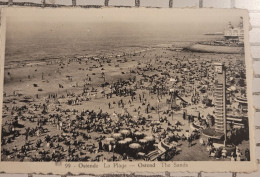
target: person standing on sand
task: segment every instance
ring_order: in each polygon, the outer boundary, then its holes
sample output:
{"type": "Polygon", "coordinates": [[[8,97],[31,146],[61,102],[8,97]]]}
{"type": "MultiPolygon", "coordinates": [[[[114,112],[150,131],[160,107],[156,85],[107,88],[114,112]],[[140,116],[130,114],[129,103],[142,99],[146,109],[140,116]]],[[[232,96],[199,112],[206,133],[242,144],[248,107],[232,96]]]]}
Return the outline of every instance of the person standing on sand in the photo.
{"type": "Polygon", "coordinates": [[[205,144],[203,139],[201,137],[199,141],[200,143],[200,144],[204,146],[205,144]]]}
{"type": "Polygon", "coordinates": [[[112,150],[112,145],[110,143],[108,147],[109,152],[113,151],[112,150]]]}
{"type": "Polygon", "coordinates": [[[245,151],[245,159],[246,161],[250,161],[250,153],[248,147],[245,151]]]}
{"type": "Polygon", "coordinates": [[[225,146],[222,150],[222,157],[224,160],[227,156],[227,149],[226,151],[225,146]]]}
{"type": "Polygon", "coordinates": [[[188,138],[188,147],[191,147],[192,145],[192,139],[190,135],[188,138]]]}
{"type": "Polygon", "coordinates": [[[218,149],[217,148],[216,153],[215,155],[216,159],[220,159],[221,155],[221,151],[222,150],[218,149]]]}
{"type": "Polygon", "coordinates": [[[36,132],[37,137],[41,136],[40,135],[40,132],[39,127],[36,132]]]}
{"type": "Polygon", "coordinates": [[[63,121],[60,121],[59,126],[59,130],[62,130],[63,123],[61,122],[63,121]]]}
{"type": "Polygon", "coordinates": [[[56,126],[57,126],[57,130],[59,130],[59,121],[56,126]]]}
{"type": "Polygon", "coordinates": [[[233,153],[232,151],[232,160],[235,161],[236,161],[237,155],[235,150],[233,153]]]}
{"type": "Polygon", "coordinates": [[[102,141],[100,139],[98,145],[99,143],[99,151],[102,151],[103,149],[102,145],[102,141]]]}
{"type": "Polygon", "coordinates": [[[237,155],[237,159],[235,160],[240,161],[241,161],[241,155],[242,155],[239,149],[236,154],[237,155]]]}
{"type": "Polygon", "coordinates": [[[28,135],[29,136],[27,132],[25,136],[25,140],[27,143],[28,139],[28,135]]]}

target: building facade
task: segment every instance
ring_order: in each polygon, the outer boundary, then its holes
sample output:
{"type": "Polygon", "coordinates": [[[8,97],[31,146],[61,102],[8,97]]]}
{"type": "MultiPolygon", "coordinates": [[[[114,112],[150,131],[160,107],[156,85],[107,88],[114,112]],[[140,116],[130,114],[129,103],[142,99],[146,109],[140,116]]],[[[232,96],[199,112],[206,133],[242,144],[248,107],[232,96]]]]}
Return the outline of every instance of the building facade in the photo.
{"type": "Polygon", "coordinates": [[[224,37],[228,40],[230,40],[242,42],[244,41],[244,33],[243,24],[243,20],[242,17],[237,27],[233,27],[230,21],[225,31],[224,32],[224,37]]]}
{"type": "Polygon", "coordinates": [[[226,139],[226,71],[224,65],[221,63],[214,63],[215,73],[215,89],[214,93],[215,105],[215,131],[219,133],[223,133],[225,136],[225,141],[226,139]]]}

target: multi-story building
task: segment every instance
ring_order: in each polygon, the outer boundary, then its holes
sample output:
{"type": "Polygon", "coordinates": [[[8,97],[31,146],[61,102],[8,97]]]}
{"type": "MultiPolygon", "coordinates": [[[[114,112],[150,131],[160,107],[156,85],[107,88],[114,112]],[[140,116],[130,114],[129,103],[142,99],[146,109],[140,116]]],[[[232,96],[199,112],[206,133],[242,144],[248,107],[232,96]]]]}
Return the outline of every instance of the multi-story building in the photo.
{"type": "Polygon", "coordinates": [[[221,63],[214,63],[215,69],[215,89],[214,93],[215,103],[215,131],[219,133],[223,133],[225,137],[225,141],[226,139],[226,71],[224,65],[221,63]]]}
{"type": "Polygon", "coordinates": [[[224,37],[228,40],[238,41],[243,42],[244,40],[244,34],[243,23],[243,19],[241,18],[240,22],[237,27],[233,27],[230,21],[224,33],[224,37]]]}

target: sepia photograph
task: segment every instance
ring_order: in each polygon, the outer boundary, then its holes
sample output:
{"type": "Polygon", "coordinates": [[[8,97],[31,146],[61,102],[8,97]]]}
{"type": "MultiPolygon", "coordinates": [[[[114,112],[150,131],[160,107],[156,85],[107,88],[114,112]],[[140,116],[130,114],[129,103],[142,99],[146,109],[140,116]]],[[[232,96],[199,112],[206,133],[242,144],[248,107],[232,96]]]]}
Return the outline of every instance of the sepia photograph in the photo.
{"type": "Polygon", "coordinates": [[[245,37],[249,27],[242,12],[233,10],[220,13],[216,11],[149,9],[106,8],[77,10],[64,9],[60,10],[29,8],[10,8],[5,11],[5,39],[3,69],[4,74],[1,79],[3,83],[1,106],[1,162],[136,162],[138,167],[154,167],[157,162],[176,162],[173,167],[189,167],[186,163],[191,161],[229,162],[241,164],[254,164],[253,133],[251,96],[249,93],[251,72],[245,53],[245,37]]]}

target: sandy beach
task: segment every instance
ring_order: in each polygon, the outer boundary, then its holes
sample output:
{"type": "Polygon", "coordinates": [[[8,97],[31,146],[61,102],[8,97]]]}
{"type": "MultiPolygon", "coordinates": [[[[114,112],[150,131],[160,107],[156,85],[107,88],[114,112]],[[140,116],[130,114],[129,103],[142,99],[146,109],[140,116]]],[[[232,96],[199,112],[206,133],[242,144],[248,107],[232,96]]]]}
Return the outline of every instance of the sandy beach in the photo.
{"type": "Polygon", "coordinates": [[[160,9],[130,9],[121,8],[79,9],[75,11],[67,9],[59,13],[57,9],[48,11],[44,9],[32,11],[21,8],[13,13],[7,14],[7,26],[4,73],[4,82],[2,116],[1,160],[17,162],[61,162],[164,161],[250,161],[249,126],[245,56],[243,51],[244,39],[243,19],[237,14],[223,13],[220,20],[219,14],[203,15],[199,10],[191,14],[181,10],[173,16],[173,11],[160,9]],[[219,31],[224,35],[204,35],[205,33],[212,34],[219,31]],[[129,10],[136,13],[125,13],[129,10]]]}
{"type": "MultiPolygon", "coordinates": [[[[204,119],[214,113],[214,107],[205,106],[201,101],[207,95],[208,99],[213,99],[213,72],[212,68],[214,62],[222,62],[235,73],[239,68],[239,64],[244,56],[240,54],[228,54],[200,53],[185,51],[175,51],[168,47],[159,45],[155,48],[143,49],[128,52],[128,54],[102,55],[90,57],[76,57],[52,60],[47,62],[25,64],[21,67],[5,68],[5,75],[3,115],[3,127],[7,133],[6,139],[8,143],[2,145],[2,152],[8,149],[23,149],[25,145],[29,150],[22,159],[26,161],[36,160],[42,157],[42,153],[52,155],[54,159],[73,161],[87,157],[88,161],[95,161],[99,157],[110,160],[115,155],[117,160],[124,158],[120,152],[98,150],[99,142],[106,143],[106,138],[110,138],[115,133],[125,130],[130,131],[132,140],[136,132],[142,132],[142,136],[154,136],[157,146],[172,133],[177,137],[188,137],[187,132],[192,133],[190,120],[183,120],[183,110],[188,109],[187,114],[195,117],[199,114],[204,119]],[[173,88],[178,91],[179,95],[183,100],[176,98],[176,108],[169,109],[171,96],[169,90],[173,88]],[[21,127],[17,126],[10,130],[10,123],[15,119],[21,127]],[[91,118],[91,112],[105,116],[105,118],[91,118]],[[86,127],[91,119],[92,119],[96,129],[86,127]],[[46,137],[52,137],[52,149],[46,141],[46,137]],[[72,158],[69,154],[72,148],[78,149],[72,158]],[[12,138],[8,131],[19,132],[17,136],[12,138]],[[14,114],[9,110],[17,110],[17,108],[24,108],[14,114]],[[203,85],[207,85],[206,91],[201,91],[203,85]],[[73,139],[75,133],[81,136],[73,139]],[[103,128],[99,129],[95,126],[99,125],[103,128]],[[40,130],[33,129],[40,126],[40,130]],[[178,131],[173,131],[177,127],[178,131]],[[34,133],[29,133],[32,129],[34,133]],[[72,143],[69,141],[78,141],[72,143]]],[[[193,139],[193,146],[189,146],[187,141],[177,141],[178,148],[183,151],[170,159],[174,160],[217,160],[209,157],[206,147],[201,147],[198,139],[193,139]],[[193,150],[200,152],[195,158],[189,154],[193,150]]],[[[5,153],[8,155],[2,155],[2,160],[16,160],[21,159],[21,155],[5,153]]],[[[243,152],[248,146],[248,142],[244,141],[239,146],[243,152]]],[[[157,150],[153,145],[151,151],[157,150]]]]}

